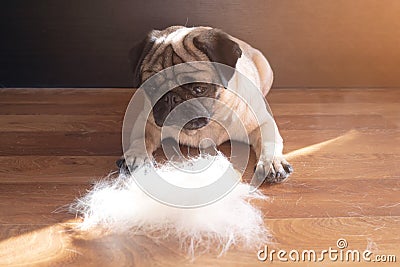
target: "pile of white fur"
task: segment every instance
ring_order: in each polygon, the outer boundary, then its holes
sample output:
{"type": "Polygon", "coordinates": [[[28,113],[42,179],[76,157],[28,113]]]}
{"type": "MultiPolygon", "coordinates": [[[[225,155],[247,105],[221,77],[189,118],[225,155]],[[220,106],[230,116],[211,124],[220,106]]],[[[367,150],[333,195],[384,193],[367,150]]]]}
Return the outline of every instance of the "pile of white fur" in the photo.
{"type": "MultiPolygon", "coordinates": [[[[265,244],[268,240],[269,234],[263,223],[262,213],[250,204],[250,200],[267,198],[259,192],[250,193],[250,186],[241,182],[223,198],[211,204],[197,208],[179,208],[166,205],[161,203],[149,196],[140,189],[133,176],[120,173],[118,177],[108,177],[96,183],[88,193],[70,206],[70,210],[83,218],[79,228],[85,230],[95,227],[102,227],[114,233],[128,233],[149,236],[157,241],[171,237],[177,240],[182,248],[191,256],[205,252],[218,252],[220,256],[227,251],[232,245],[237,245],[243,248],[253,249],[265,244]]],[[[201,165],[209,165],[207,172],[202,179],[209,181],[215,180],[223,168],[233,168],[230,162],[221,154],[196,158],[182,164],[186,166],[201,165]]],[[[194,175],[187,172],[183,172],[167,163],[161,167],[157,168],[156,172],[162,177],[175,177],[177,181],[185,181],[186,186],[191,184],[198,185],[199,174],[194,175]]],[[[237,180],[239,177],[231,177],[237,180]]]]}

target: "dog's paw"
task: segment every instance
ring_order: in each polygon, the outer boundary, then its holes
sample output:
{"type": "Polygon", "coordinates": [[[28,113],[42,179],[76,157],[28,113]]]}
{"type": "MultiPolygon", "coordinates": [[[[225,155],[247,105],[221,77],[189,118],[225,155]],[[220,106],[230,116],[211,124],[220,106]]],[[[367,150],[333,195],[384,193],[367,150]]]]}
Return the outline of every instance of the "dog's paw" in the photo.
{"type": "Polygon", "coordinates": [[[287,162],[283,156],[278,156],[280,157],[276,157],[272,160],[260,160],[255,167],[255,173],[254,173],[256,181],[266,181],[269,183],[278,183],[282,182],[288,178],[293,171],[293,167],[287,162]]]}
{"type": "Polygon", "coordinates": [[[146,155],[124,155],[126,156],[121,156],[121,158],[120,159],[116,161],[116,163],[120,170],[120,172],[133,172],[137,169],[147,164],[153,164],[153,160],[151,159],[146,155]]]}

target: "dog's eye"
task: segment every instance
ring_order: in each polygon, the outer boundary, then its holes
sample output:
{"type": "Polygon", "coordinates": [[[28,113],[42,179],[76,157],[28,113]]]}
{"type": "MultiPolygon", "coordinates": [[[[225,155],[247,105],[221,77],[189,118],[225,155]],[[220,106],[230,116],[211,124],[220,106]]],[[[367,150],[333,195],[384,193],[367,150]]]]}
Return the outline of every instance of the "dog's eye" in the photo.
{"type": "Polygon", "coordinates": [[[208,88],[205,86],[195,85],[197,86],[193,86],[192,90],[194,91],[192,92],[196,95],[200,95],[204,94],[207,90],[208,88]]]}

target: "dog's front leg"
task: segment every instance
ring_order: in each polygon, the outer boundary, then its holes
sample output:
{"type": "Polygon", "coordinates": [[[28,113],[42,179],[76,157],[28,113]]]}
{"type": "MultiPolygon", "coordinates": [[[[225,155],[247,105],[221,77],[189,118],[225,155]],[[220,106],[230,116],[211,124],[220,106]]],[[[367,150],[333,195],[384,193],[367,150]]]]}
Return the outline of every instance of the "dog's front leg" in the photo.
{"type": "Polygon", "coordinates": [[[129,144],[129,148],[125,151],[123,156],[116,162],[118,167],[123,170],[127,171],[128,169],[132,172],[144,164],[153,162],[153,152],[160,146],[161,142],[161,133],[159,129],[154,125],[150,123],[140,114],[138,120],[139,123],[143,123],[145,120],[145,131],[140,129],[144,127],[138,127],[134,126],[134,131],[131,135],[129,144]]]}
{"type": "Polygon", "coordinates": [[[283,149],[283,140],[274,121],[271,116],[271,120],[263,124],[252,132],[250,134],[250,142],[256,154],[258,161],[255,167],[254,182],[260,183],[265,180],[270,183],[276,183],[284,181],[293,171],[292,167],[285,159],[282,153],[283,149]]]}

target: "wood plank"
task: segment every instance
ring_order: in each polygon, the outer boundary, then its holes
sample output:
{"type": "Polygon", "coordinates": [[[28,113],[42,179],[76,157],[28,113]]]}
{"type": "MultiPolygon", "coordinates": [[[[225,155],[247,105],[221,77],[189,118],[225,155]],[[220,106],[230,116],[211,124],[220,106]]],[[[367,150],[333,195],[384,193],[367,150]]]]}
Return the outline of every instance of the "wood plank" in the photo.
{"type": "MultiPolygon", "coordinates": [[[[84,89],[81,96],[80,91],[51,89],[32,91],[26,90],[0,89],[0,112],[6,111],[0,119],[0,265],[25,264],[44,266],[147,266],[151,265],[168,266],[259,266],[270,262],[257,262],[256,249],[247,252],[242,248],[231,249],[225,256],[219,258],[211,253],[198,257],[192,264],[178,248],[173,239],[156,244],[144,236],[115,235],[104,236],[95,231],[85,234],[78,234],[70,231],[74,215],[66,212],[66,206],[85,193],[91,183],[116,169],[115,160],[122,154],[120,127],[127,96],[133,92],[123,89],[84,89]]],[[[400,146],[398,90],[324,90],[299,91],[293,90],[272,91],[273,109],[284,140],[286,156],[295,168],[295,172],[286,183],[269,186],[265,185],[260,189],[270,197],[270,201],[252,203],[261,208],[276,243],[269,246],[279,249],[313,249],[320,250],[334,247],[338,238],[346,238],[351,249],[371,247],[378,253],[391,253],[400,257],[399,243],[400,239],[400,170],[397,165],[400,159],[400,146]]],[[[256,157],[251,153],[244,180],[249,180],[252,175],[256,157]]],[[[225,143],[219,149],[229,154],[230,143],[225,143]]],[[[346,264],[350,266],[364,266],[362,262],[346,264]]],[[[337,266],[343,263],[324,262],[330,266],[337,266]]],[[[162,150],[157,150],[157,158],[162,159],[162,150]]],[[[274,265],[291,265],[274,261],[274,265]]],[[[384,266],[396,266],[386,262],[384,266]]],[[[321,266],[318,262],[310,266],[321,266]]]]}
{"type": "MultiPolygon", "coordinates": [[[[400,136],[394,132],[385,132],[373,135],[369,132],[357,132],[345,134],[337,139],[317,140],[321,135],[316,136],[308,131],[290,131],[284,133],[284,137],[298,136],[298,142],[308,142],[312,145],[294,151],[289,149],[294,149],[292,143],[287,143],[286,149],[288,158],[295,168],[292,178],[297,180],[308,179],[330,180],[335,179],[382,179],[392,177],[400,177],[400,171],[397,167],[400,152],[398,148],[386,142],[387,139],[396,142],[400,136]],[[329,142],[312,144],[311,140],[315,142],[321,141],[329,142]],[[373,161],[373,168],[370,167],[373,161]]],[[[107,149],[106,145],[99,146],[94,142],[86,142],[83,138],[76,139],[74,144],[65,143],[70,139],[59,135],[60,144],[52,142],[44,145],[38,143],[38,139],[33,139],[32,143],[19,146],[20,151],[11,146],[12,150],[8,150],[9,153],[24,154],[19,151],[25,152],[26,156],[0,156],[0,163],[4,166],[0,172],[3,182],[13,181],[18,182],[41,181],[62,181],[71,179],[76,180],[88,181],[93,175],[102,176],[115,168],[114,162],[122,153],[119,148],[120,144],[115,143],[107,149]],[[102,154],[107,156],[93,157],[89,155],[101,155],[102,154]],[[35,153],[42,153],[37,156],[30,156],[35,153]],[[74,170],[76,174],[74,179],[74,170]]],[[[252,167],[255,163],[254,153],[251,153],[248,169],[244,178],[252,177],[252,167]]],[[[220,147],[223,151],[229,149],[229,142],[220,147]]],[[[156,154],[161,156],[163,150],[159,149],[156,154]]],[[[108,138],[100,136],[102,140],[106,139],[109,145],[108,138]]],[[[49,136],[54,139],[54,134],[49,136]]]]}
{"type": "Polygon", "coordinates": [[[372,103],[376,104],[379,103],[398,103],[400,99],[400,91],[396,88],[368,89],[364,88],[361,90],[357,88],[339,88],[331,90],[327,89],[315,89],[307,88],[299,89],[301,88],[284,89],[280,88],[279,90],[271,90],[271,93],[267,97],[268,102],[273,103],[285,103],[298,104],[305,103],[309,104],[314,103],[372,103]]]}
{"type": "Polygon", "coordinates": [[[284,152],[287,153],[302,149],[302,155],[306,155],[318,151],[325,153],[336,153],[341,156],[345,154],[360,153],[391,153],[400,154],[400,146],[396,145],[400,143],[400,132],[397,130],[373,129],[344,131],[340,130],[287,130],[283,129],[280,131],[284,141],[284,152]]]}
{"type": "Polygon", "coordinates": [[[2,132],[46,132],[121,132],[123,118],[122,114],[117,116],[113,115],[106,116],[102,115],[9,115],[5,116],[0,116],[0,128],[2,132]]]}
{"type": "MultiPolygon", "coordinates": [[[[116,132],[120,132],[122,127],[123,114],[117,115],[50,115],[43,114],[39,115],[12,115],[0,116],[0,126],[3,132],[27,132],[50,131],[59,131],[72,132],[85,131],[89,132],[93,131],[116,132]]],[[[341,130],[364,129],[395,129],[399,126],[380,115],[277,115],[275,119],[280,130],[330,130],[334,129],[341,130]]]]}
{"type": "MultiPolygon", "coordinates": [[[[395,178],[368,180],[354,180],[350,178],[348,179],[327,181],[315,179],[311,180],[298,180],[292,179],[285,183],[271,186],[265,185],[261,188],[264,193],[271,198],[270,201],[253,202],[263,210],[267,218],[348,217],[381,216],[400,216],[400,197],[399,192],[400,180],[395,178]]],[[[21,184],[13,183],[2,183],[0,189],[0,223],[14,223],[43,224],[51,222],[59,222],[63,220],[73,218],[74,214],[68,214],[62,207],[73,202],[75,198],[81,196],[90,187],[90,183],[63,183],[59,182],[49,183],[25,183],[21,184]],[[54,213],[59,208],[60,212],[54,213]]]]}
{"type": "MultiPolygon", "coordinates": [[[[15,232],[19,234],[0,243],[0,264],[23,264],[27,262],[38,264],[42,266],[136,266],[231,266],[260,266],[261,262],[257,260],[257,250],[264,247],[262,246],[247,250],[235,248],[221,257],[217,257],[216,252],[199,256],[193,262],[178,247],[174,239],[162,241],[156,244],[144,236],[116,235],[105,235],[94,238],[96,234],[71,232],[69,224],[53,224],[37,229],[34,225],[4,226],[0,225],[0,233],[3,233],[11,228],[15,232]],[[31,226],[32,232],[27,231],[31,226]]],[[[360,218],[323,218],[301,219],[270,219],[265,222],[274,235],[280,237],[274,239],[275,244],[267,244],[270,249],[283,249],[287,251],[294,249],[301,251],[312,249],[319,253],[324,249],[335,248],[337,239],[345,238],[348,244],[348,249],[364,251],[367,247],[372,251],[373,255],[392,254],[398,255],[400,251],[396,245],[399,241],[400,231],[400,217],[364,217],[360,218]]],[[[331,262],[326,256],[324,263],[330,266],[341,266],[342,262],[331,262]]],[[[287,262],[280,262],[276,259],[272,263],[267,261],[262,264],[287,265],[287,262]]],[[[346,266],[365,266],[365,262],[349,262],[346,266]]],[[[321,263],[306,262],[307,265],[320,267],[321,263]]],[[[396,266],[386,262],[384,266],[396,266]]]]}
{"type": "Polygon", "coordinates": [[[274,117],[280,130],[327,130],[336,129],[340,130],[367,129],[394,129],[398,128],[395,124],[389,121],[380,115],[368,114],[370,115],[275,115],[274,117]]]}
{"type": "Polygon", "coordinates": [[[400,112],[399,112],[395,114],[385,115],[384,114],[385,119],[394,124],[398,128],[400,128],[400,112]]]}
{"type": "MultiPolygon", "coordinates": [[[[40,104],[34,103],[0,103],[0,115],[30,115],[34,114],[55,115],[119,115],[124,114],[129,101],[124,101],[112,103],[113,95],[107,94],[108,102],[102,103],[74,104],[74,102],[66,102],[59,100],[63,103],[44,103],[40,104]]],[[[268,102],[275,116],[282,115],[304,114],[305,115],[329,115],[336,114],[340,115],[357,114],[391,114],[395,115],[399,114],[399,107],[398,102],[394,103],[388,103],[382,102],[381,104],[373,103],[318,103],[288,103],[280,101],[282,103],[276,102],[268,102]]]]}
{"type": "Polygon", "coordinates": [[[3,104],[56,104],[77,104],[81,105],[92,104],[128,104],[135,91],[133,88],[0,88],[0,96],[1,94],[0,103],[3,104]]]}
{"type": "Polygon", "coordinates": [[[121,140],[121,134],[117,132],[38,132],[0,132],[0,156],[17,155],[114,155],[118,156],[122,155],[121,140]]]}
{"type": "MultiPolygon", "coordinates": [[[[26,103],[48,104],[51,103],[55,104],[69,103],[80,104],[99,103],[104,104],[112,102],[119,103],[124,103],[131,98],[136,89],[129,88],[37,88],[0,88],[0,94],[1,96],[0,103],[26,103]]],[[[336,103],[341,104],[345,103],[364,104],[371,103],[369,104],[386,103],[397,103],[400,99],[400,91],[396,88],[373,88],[360,90],[359,88],[333,88],[335,89],[324,88],[320,89],[316,88],[291,89],[280,88],[278,89],[272,89],[268,95],[267,99],[269,103],[273,103],[308,104],[327,104],[336,103]],[[290,97],[286,96],[290,91],[290,97]]]]}
{"type": "MultiPolygon", "coordinates": [[[[358,249],[363,251],[368,248],[375,254],[383,254],[388,253],[398,255],[400,251],[397,245],[400,241],[400,218],[395,216],[391,217],[368,217],[348,218],[323,218],[307,219],[267,220],[267,224],[277,238],[276,240],[278,249],[285,249],[290,251],[293,248],[302,250],[305,249],[313,249],[317,250],[328,249],[329,247],[336,248],[336,241],[340,238],[345,238],[348,244],[348,249],[358,249]]],[[[366,266],[365,262],[358,265],[361,266],[366,266]]],[[[339,261],[338,265],[344,264],[339,261]]],[[[326,263],[331,266],[328,262],[326,263]]]]}
{"type": "MultiPolygon", "coordinates": [[[[27,132],[0,132],[0,156],[19,155],[122,155],[121,142],[121,134],[117,132],[36,132],[31,133],[27,132]]],[[[357,153],[388,153],[400,153],[400,147],[392,145],[400,142],[400,132],[393,130],[383,130],[379,129],[363,131],[361,130],[352,130],[348,131],[338,130],[288,130],[282,129],[281,133],[285,141],[285,153],[293,152],[293,150],[305,149],[304,155],[321,149],[325,152],[335,152],[340,154],[357,153]],[[307,147],[316,145],[310,149],[307,153],[307,147]]]]}
{"type": "Polygon", "coordinates": [[[117,169],[115,162],[120,156],[100,156],[95,156],[0,156],[0,166],[3,166],[0,170],[0,183],[26,183],[39,182],[62,183],[70,183],[74,184],[81,183],[89,183],[95,179],[100,178],[117,169]]]}
{"type": "MultiPolygon", "coordinates": [[[[82,113],[86,109],[81,106],[85,105],[89,109],[85,114],[91,114],[101,112],[91,105],[102,105],[103,110],[103,114],[114,114],[111,109],[107,109],[107,106],[111,106],[118,110],[120,109],[124,110],[133,94],[135,90],[129,89],[99,89],[95,88],[89,89],[79,89],[79,94],[76,93],[76,89],[60,89],[50,88],[46,89],[0,89],[0,104],[0,114],[83,114],[70,108],[78,108],[82,113]],[[31,104],[39,104],[36,111],[31,104]],[[93,113],[88,113],[90,109],[93,113]]],[[[396,105],[400,100],[400,92],[395,88],[390,89],[367,89],[363,90],[355,89],[338,89],[334,90],[324,89],[280,89],[272,90],[268,95],[267,99],[274,113],[283,115],[285,110],[291,110],[293,114],[297,114],[306,108],[308,109],[317,107],[322,113],[325,109],[335,114],[341,114],[346,111],[346,114],[363,111],[371,113],[378,112],[385,110],[386,105],[392,106],[392,109],[397,112],[399,107],[396,105]],[[290,98],[285,97],[290,92],[290,98]],[[280,108],[280,105],[287,105],[280,108]],[[342,107],[351,108],[348,110],[342,107]],[[381,103],[385,103],[384,107],[381,103]]]]}
{"type": "Polygon", "coordinates": [[[371,103],[367,103],[363,102],[359,103],[291,103],[284,103],[282,100],[281,103],[269,102],[270,107],[272,111],[275,116],[290,115],[296,114],[299,115],[368,115],[380,115],[395,116],[399,117],[400,111],[400,107],[399,103],[389,103],[385,102],[371,103]]]}
{"type": "Polygon", "coordinates": [[[97,104],[88,104],[84,105],[78,104],[39,104],[33,103],[29,104],[19,103],[15,104],[5,103],[0,105],[0,115],[123,115],[126,109],[126,105],[115,105],[107,104],[101,105],[97,104]]]}
{"type": "Polygon", "coordinates": [[[334,217],[352,217],[375,216],[400,216],[400,193],[399,195],[400,181],[398,178],[377,179],[373,180],[355,179],[350,178],[339,180],[321,180],[317,179],[309,180],[299,180],[294,177],[284,184],[269,186],[263,186],[262,190],[266,195],[270,197],[270,202],[260,204],[263,212],[267,218],[285,218],[334,217]]]}
{"type": "MultiPolygon", "coordinates": [[[[85,131],[89,132],[93,131],[116,132],[120,132],[122,127],[123,114],[117,115],[48,115],[43,114],[39,115],[0,115],[0,126],[3,132],[24,132],[55,131],[76,132],[85,131]]],[[[395,129],[399,127],[381,115],[277,115],[275,119],[280,130],[335,130],[370,129],[395,129]]]]}
{"type": "MultiPolygon", "coordinates": [[[[316,100],[320,103],[336,103],[330,101],[335,101],[339,103],[373,103],[384,102],[393,103],[400,98],[400,93],[398,88],[362,88],[329,88],[281,88],[277,89],[272,89],[268,95],[268,100],[272,99],[278,99],[282,102],[293,103],[295,99],[297,103],[306,103],[310,104],[316,100]],[[287,97],[288,92],[290,92],[290,97],[287,97]]],[[[135,89],[131,88],[0,88],[0,95],[2,95],[0,103],[55,103],[60,103],[59,101],[67,99],[79,104],[94,101],[106,101],[111,99],[104,97],[112,95],[114,99],[124,100],[129,97],[134,93],[135,89]]]]}
{"type": "Polygon", "coordinates": [[[375,179],[400,178],[400,170],[398,167],[398,162],[400,162],[400,155],[392,153],[352,153],[340,155],[340,157],[334,153],[326,153],[323,151],[310,154],[301,155],[294,157],[289,157],[289,161],[294,167],[295,171],[290,179],[299,180],[317,179],[326,182],[332,180],[343,180],[351,178],[355,180],[362,179],[375,179]]]}
{"type": "MultiPolygon", "coordinates": [[[[120,155],[110,156],[39,156],[28,156],[0,156],[0,183],[28,183],[32,182],[87,183],[91,182],[95,178],[103,177],[112,171],[117,170],[115,163],[120,155]]],[[[289,159],[295,170],[290,180],[328,180],[345,180],[350,178],[354,180],[383,179],[394,177],[400,177],[400,171],[397,164],[400,160],[400,155],[391,153],[359,153],[345,154],[339,157],[334,153],[315,152],[311,154],[302,155],[289,159]],[[371,162],[375,166],[371,169],[371,162]]],[[[251,179],[254,165],[255,165],[255,154],[251,153],[247,169],[245,173],[244,179],[247,180],[251,179]]],[[[159,150],[155,155],[160,155],[163,153],[159,150]]],[[[156,157],[161,160],[161,156],[156,157]]]]}
{"type": "Polygon", "coordinates": [[[75,198],[85,194],[87,188],[91,188],[89,184],[83,185],[65,184],[55,183],[51,184],[32,183],[23,185],[9,184],[2,184],[0,188],[0,224],[49,224],[61,222],[68,219],[74,218],[74,214],[68,214],[66,207],[75,200],[75,198]]]}

